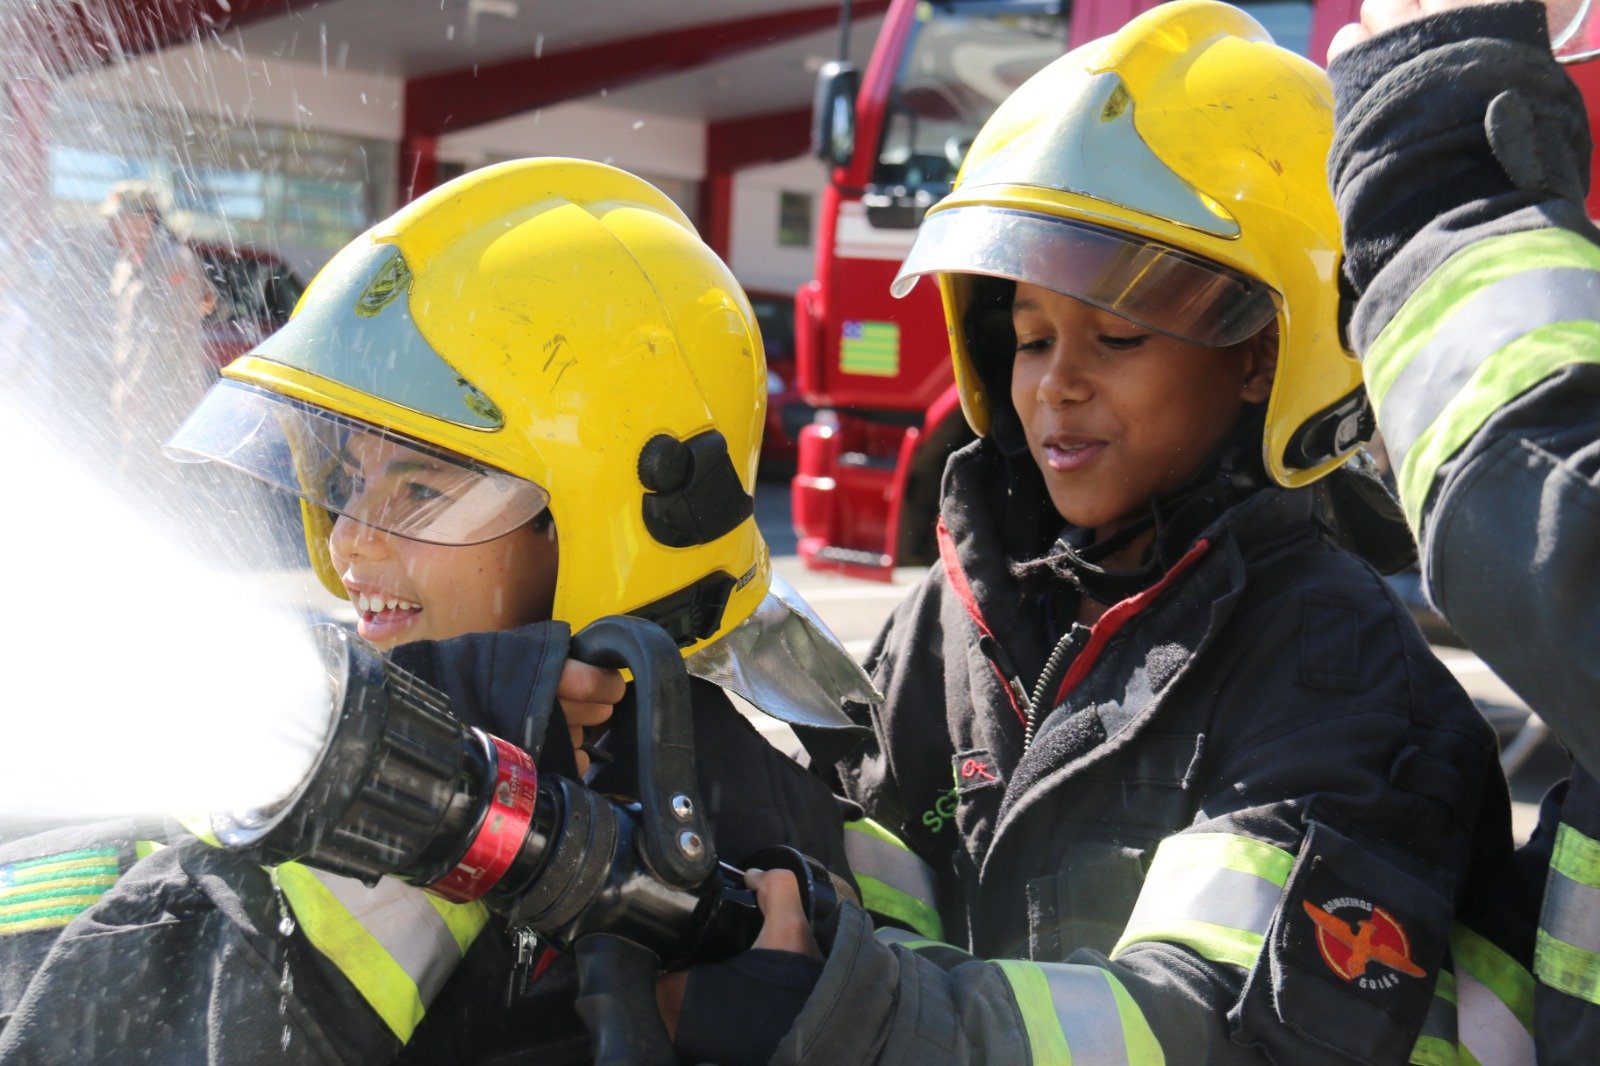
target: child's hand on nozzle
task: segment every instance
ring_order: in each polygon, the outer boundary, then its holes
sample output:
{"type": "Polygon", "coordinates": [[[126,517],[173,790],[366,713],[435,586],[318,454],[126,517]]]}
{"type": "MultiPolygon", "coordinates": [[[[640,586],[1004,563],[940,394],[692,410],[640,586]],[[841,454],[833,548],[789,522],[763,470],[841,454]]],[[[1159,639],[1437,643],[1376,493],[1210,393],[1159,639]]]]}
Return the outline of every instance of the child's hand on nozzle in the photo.
{"type": "Polygon", "coordinates": [[[586,730],[594,730],[608,722],[616,704],[624,696],[625,684],[621,674],[617,671],[584,663],[574,659],[567,659],[562,669],[557,690],[580,775],[588,770],[591,760],[587,745],[586,730]]]}
{"type": "Polygon", "coordinates": [[[755,892],[758,906],[763,916],[763,925],[752,948],[791,952],[820,960],[822,955],[804,910],[797,879],[790,870],[776,869],[772,870],[746,870],[745,876],[746,885],[755,892]]]}

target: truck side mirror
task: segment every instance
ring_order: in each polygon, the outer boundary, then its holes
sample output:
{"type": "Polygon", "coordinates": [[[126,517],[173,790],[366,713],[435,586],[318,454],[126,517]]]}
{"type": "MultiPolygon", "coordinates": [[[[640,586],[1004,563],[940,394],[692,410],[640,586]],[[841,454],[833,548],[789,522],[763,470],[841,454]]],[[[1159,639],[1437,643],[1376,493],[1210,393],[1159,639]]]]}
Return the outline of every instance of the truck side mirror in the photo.
{"type": "Polygon", "coordinates": [[[837,167],[848,166],[853,156],[855,145],[855,102],[859,86],[859,73],[855,65],[846,61],[829,61],[820,68],[814,100],[814,118],[812,136],[812,153],[823,161],[837,167]]]}

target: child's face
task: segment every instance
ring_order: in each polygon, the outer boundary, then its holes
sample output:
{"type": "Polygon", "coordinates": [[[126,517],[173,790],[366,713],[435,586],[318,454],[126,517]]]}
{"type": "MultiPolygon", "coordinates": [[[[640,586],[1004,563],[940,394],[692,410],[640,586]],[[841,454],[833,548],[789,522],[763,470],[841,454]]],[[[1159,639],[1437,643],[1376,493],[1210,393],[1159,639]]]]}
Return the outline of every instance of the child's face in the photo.
{"type": "Polygon", "coordinates": [[[1011,391],[1032,455],[1043,475],[1052,503],[1067,522],[1094,530],[1103,538],[1146,511],[1150,497],[1171,492],[1188,479],[1238,420],[1244,402],[1264,402],[1270,393],[1274,359],[1264,338],[1223,350],[1168,338],[1077,300],[1040,287],[1018,283],[1011,313],[1017,340],[1011,391]]]}
{"type": "MultiPolygon", "coordinates": [[[[443,639],[467,633],[504,629],[550,619],[557,572],[558,548],[555,536],[528,523],[496,539],[472,545],[440,545],[403,538],[340,514],[329,536],[329,551],[336,570],[358,612],[358,634],[383,650],[414,640],[443,639]]],[[[391,456],[369,442],[353,447],[354,457],[368,483],[378,483],[391,456]]],[[[416,491],[429,491],[423,474],[416,491]]]]}

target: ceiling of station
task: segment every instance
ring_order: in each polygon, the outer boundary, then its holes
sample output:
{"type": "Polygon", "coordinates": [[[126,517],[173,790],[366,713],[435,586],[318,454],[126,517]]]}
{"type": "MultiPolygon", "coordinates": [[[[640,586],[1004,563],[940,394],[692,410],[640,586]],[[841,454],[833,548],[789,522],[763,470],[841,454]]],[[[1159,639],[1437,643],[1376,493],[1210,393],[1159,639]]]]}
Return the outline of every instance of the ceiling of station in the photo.
{"type": "MultiPolygon", "coordinates": [[[[341,69],[409,78],[573,50],[703,26],[821,7],[827,0],[514,0],[316,0],[298,5],[287,15],[255,21],[229,35],[246,53],[341,69]]],[[[838,28],[828,28],[754,48],[689,70],[641,81],[620,71],[618,87],[604,91],[605,103],[644,114],[716,120],[809,106],[817,64],[837,55],[838,28]]],[[[851,58],[864,65],[882,17],[856,20],[851,37],[851,58]]]]}

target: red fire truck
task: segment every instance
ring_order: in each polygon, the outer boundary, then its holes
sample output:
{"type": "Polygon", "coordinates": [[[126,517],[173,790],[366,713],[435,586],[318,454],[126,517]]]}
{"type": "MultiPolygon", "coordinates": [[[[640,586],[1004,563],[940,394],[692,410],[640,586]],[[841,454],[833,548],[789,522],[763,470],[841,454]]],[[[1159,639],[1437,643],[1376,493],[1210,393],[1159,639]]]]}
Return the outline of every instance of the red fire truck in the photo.
{"type": "MultiPolygon", "coordinates": [[[[967,148],[983,122],[1011,91],[1069,46],[1113,31],[1156,0],[893,0],[864,73],[841,61],[823,67],[816,97],[818,154],[834,168],[822,205],[815,279],[799,288],[796,300],[796,353],[799,390],[818,413],[801,432],[792,496],[801,557],[810,566],[887,580],[894,566],[929,564],[936,554],[933,535],[940,479],[947,454],[971,439],[954,389],[948,346],[935,286],[919,285],[906,300],[892,300],[888,288],[927,208],[947,193],[967,148]]],[[[1239,5],[1259,19],[1279,43],[1320,60],[1336,28],[1357,18],[1360,0],[1267,0],[1239,5]]],[[[1600,61],[1570,68],[1588,98],[1600,95],[1600,61]]],[[[1590,214],[1600,214],[1600,201],[1591,197],[1590,214]]]]}

